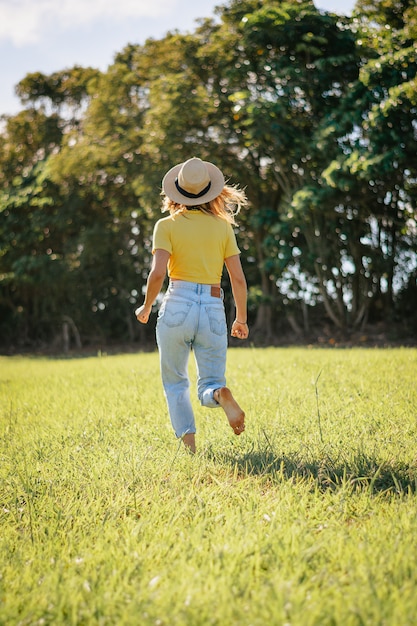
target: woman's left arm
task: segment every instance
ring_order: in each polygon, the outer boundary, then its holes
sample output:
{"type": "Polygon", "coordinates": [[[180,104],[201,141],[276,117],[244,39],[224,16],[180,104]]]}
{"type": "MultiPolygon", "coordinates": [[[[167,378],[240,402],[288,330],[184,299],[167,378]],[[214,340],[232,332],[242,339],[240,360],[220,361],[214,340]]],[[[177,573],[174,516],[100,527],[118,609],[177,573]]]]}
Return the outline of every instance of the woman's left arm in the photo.
{"type": "Polygon", "coordinates": [[[240,339],[246,339],[250,333],[247,324],[247,285],[245,276],[241,264],[240,255],[234,255],[225,259],[226,267],[230,278],[236,309],[236,318],[232,325],[231,334],[240,339]]]}

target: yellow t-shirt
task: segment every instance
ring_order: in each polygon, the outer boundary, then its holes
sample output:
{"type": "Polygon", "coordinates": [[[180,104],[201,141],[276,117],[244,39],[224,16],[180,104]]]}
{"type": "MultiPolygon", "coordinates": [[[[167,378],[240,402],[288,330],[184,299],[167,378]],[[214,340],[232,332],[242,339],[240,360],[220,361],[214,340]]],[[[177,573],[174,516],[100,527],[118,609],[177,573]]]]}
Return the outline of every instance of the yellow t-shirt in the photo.
{"type": "Polygon", "coordinates": [[[170,253],[168,264],[168,275],[173,280],[181,280],[205,284],[220,284],[225,259],[240,253],[232,226],[224,219],[206,214],[200,211],[193,210],[160,219],[155,226],[153,236],[153,253],[158,249],[164,249],[170,253]]]}

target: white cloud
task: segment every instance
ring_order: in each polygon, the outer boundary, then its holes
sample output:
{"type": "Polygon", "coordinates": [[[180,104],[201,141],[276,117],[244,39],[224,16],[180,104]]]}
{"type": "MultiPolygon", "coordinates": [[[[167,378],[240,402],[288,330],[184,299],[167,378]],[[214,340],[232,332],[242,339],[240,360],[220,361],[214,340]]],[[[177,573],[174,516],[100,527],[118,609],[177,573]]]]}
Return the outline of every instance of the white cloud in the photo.
{"type": "Polygon", "coordinates": [[[0,41],[7,41],[17,46],[36,43],[52,28],[56,31],[64,30],[70,27],[87,25],[97,19],[122,20],[128,18],[154,18],[161,17],[172,12],[177,4],[177,0],[0,0],[0,41]]]}

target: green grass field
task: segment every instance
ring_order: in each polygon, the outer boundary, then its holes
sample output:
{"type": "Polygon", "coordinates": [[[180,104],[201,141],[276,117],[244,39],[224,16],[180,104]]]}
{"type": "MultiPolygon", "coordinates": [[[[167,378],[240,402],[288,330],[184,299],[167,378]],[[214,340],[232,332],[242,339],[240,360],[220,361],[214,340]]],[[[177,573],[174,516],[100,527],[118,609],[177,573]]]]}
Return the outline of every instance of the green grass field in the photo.
{"type": "MultiPolygon", "coordinates": [[[[229,626],[414,626],[417,622],[417,447],[417,349],[229,349],[228,384],[247,413],[247,431],[236,438],[221,411],[203,409],[195,402],[198,431],[198,452],[193,458],[173,436],[165,407],[156,353],[65,359],[0,357],[0,625],[229,626]]],[[[196,367],[189,365],[194,383],[196,367]]]]}

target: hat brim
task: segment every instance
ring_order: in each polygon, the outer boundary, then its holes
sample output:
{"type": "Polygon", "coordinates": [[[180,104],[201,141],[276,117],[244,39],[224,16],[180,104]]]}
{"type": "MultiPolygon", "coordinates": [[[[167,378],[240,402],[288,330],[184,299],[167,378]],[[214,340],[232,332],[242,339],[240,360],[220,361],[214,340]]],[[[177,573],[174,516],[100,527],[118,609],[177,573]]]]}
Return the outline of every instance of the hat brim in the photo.
{"type": "Polygon", "coordinates": [[[175,182],[183,163],[178,164],[169,170],[165,175],[162,182],[162,189],[166,196],[176,203],[188,206],[200,205],[212,201],[222,192],[225,185],[224,177],[220,169],[210,162],[204,161],[204,163],[208,171],[210,179],[210,188],[204,195],[197,198],[190,198],[182,194],[177,188],[175,182]]]}

